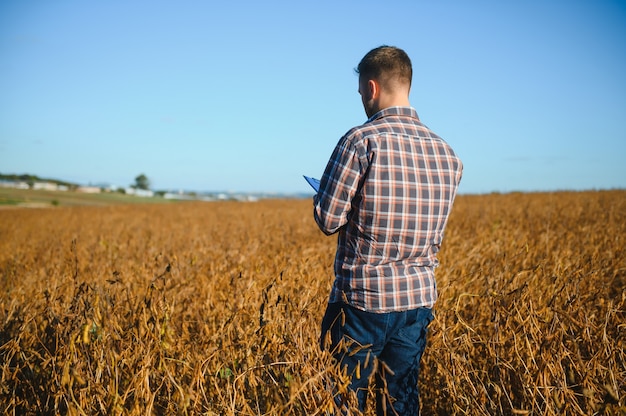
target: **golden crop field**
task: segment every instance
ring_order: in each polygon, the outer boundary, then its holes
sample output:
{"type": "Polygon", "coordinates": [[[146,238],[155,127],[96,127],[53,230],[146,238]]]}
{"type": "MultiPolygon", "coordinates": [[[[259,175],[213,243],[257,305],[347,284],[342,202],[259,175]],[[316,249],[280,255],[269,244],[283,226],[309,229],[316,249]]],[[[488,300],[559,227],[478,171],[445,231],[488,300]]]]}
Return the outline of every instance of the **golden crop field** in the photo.
{"type": "MultiPolygon", "coordinates": [[[[336,238],[323,236],[313,221],[311,200],[265,200],[255,203],[219,202],[0,210],[0,412],[6,414],[137,415],[299,415],[332,414],[333,407],[331,379],[343,390],[347,380],[318,347],[319,326],[332,280],[332,267],[336,238]]],[[[521,194],[459,195],[446,232],[437,273],[440,296],[423,360],[420,387],[424,415],[626,415],[626,191],[521,194]]]]}

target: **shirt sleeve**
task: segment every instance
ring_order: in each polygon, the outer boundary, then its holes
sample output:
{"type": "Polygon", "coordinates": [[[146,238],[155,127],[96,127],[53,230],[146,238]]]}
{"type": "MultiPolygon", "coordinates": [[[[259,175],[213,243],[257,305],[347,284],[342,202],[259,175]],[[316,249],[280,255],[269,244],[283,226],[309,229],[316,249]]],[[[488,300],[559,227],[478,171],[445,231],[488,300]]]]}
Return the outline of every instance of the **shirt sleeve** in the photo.
{"type": "Polygon", "coordinates": [[[357,192],[367,165],[366,153],[363,145],[356,144],[344,136],[336,146],[323,174],[318,192],[314,198],[314,218],[319,227],[325,234],[330,235],[340,230],[348,221],[352,206],[352,201],[357,192]]]}

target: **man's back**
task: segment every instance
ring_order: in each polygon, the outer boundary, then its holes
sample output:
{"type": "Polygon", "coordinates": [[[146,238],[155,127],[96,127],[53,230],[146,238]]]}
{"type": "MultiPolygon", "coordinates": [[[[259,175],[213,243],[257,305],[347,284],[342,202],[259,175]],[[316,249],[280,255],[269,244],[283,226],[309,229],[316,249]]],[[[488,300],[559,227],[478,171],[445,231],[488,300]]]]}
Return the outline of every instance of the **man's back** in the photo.
{"type": "Polygon", "coordinates": [[[462,163],[447,143],[420,122],[415,111],[409,107],[393,107],[379,111],[364,124],[351,130],[341,139],[332,156],[322,179],[319,197],[316,201],[315,217],[321,229],[328,233],[340,230],[335,266],[336,281],[329,302],[346,301],[359,309],[382,312],[412,309],[418,307],[432,307],[436,299],[434,269],[437,265],[436,255],[462,173],[462,163]]]}

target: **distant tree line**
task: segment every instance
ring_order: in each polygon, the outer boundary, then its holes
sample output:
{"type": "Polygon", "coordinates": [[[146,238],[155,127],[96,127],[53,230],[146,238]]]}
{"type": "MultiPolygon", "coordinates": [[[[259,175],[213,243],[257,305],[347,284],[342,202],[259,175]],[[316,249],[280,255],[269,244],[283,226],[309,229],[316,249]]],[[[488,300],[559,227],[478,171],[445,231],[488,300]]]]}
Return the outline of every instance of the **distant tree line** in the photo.
{"type": "MultiPolygon", "coordinates": [[[[70,188],[76,188],[80,185],[55,179],[42,178],[36,175],[26,174],[4,174],[0,173],[0,180],[19,182],[26,182],[31,188],[35,182],[46,182],[69,187],[70,188]]],[[[137,189],[150,190],[151,183],[148,177],[142,173],[135,178],[135,183],[130,186],[137,189]]]]}
{"type": "Polygon", "coordinates": [[[76,187],[79,185],[72,183],[55,179],[42,178],[35,175],[27,174],[20,174],[22,175],[14,174],[0,174],[0,180],[20,182],[24,182],[31,186],[36,182],[47,182],[69,187],[76,187]]]}

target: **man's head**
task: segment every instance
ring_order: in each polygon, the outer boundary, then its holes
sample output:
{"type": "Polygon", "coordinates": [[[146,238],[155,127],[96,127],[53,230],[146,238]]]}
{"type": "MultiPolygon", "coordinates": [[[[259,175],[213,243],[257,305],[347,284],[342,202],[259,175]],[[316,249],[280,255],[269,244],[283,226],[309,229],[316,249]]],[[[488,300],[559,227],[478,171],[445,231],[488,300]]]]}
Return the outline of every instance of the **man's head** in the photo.
{"type": "Polygon", "coordinates": [[[385,108],[393,106],[409,106],[408,96],[410,91],[412,77],[412,65],[409,57],[402,49],[390,46],[381,46],[370,51],[364,56],[355,70],[359,75],[359,89],[366,114],[370,117],[377,112],[385,108]]]}

